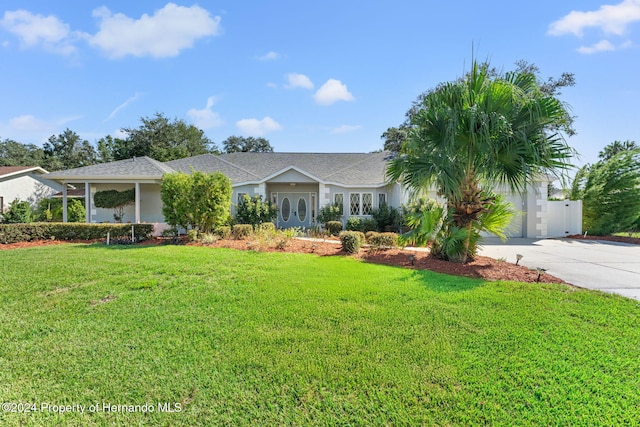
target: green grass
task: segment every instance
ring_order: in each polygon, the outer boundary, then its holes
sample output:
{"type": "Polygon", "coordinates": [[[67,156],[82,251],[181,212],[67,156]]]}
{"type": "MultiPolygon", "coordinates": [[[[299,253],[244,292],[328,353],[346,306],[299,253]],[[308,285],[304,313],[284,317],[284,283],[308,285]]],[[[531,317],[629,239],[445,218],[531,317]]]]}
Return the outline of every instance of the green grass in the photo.
{"type": "Polygon", "coordinates": [[[558,285],[489,282],[369,264],[346,258],[173,246],[147,247],[107,247],[99,245],[62,245],[0,252],[0,402],[36,403],[38,413],[0,413],[0,425],[160,425],[183,426],[241,425],[639,425],[640,418],[640,303],[625,298],[558,285]],[[133,405],[152,404],[154,412],[106,412],[58,414],[40,411],[42,402],[58,405],[133,405]],[[179,404],[181,412],[159,413],[157,404],[179,404]]]}
{"type": "Polygon", "coordinates": [[[614,233],[615,236],[619,236],[626,237],[640,238],[640,232],[632,232],[630,237],[629,233],[630,232],[617,232],[619,233],[614,233]]]}

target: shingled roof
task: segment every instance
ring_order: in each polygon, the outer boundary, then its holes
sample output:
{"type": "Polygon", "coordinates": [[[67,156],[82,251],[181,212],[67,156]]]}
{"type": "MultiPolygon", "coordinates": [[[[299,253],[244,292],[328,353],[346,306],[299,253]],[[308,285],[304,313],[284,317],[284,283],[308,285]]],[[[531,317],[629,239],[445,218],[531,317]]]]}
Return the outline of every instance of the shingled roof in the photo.
{"type": "Polygon", "coordinates": [[[210,172],[219,171],[228,176],[234,184],[252,182],[261,182],[272,176],[293,168],[306,173],[324,182],[346,185],[382,185],[385,181],[386,163],[389,157],[390,152],[366,153],[268,153],[238,152],[216,156],[209,154],[171,161],[165,164],[176,170],[190,174],[192,168],[199,171],[210,172]]]}
{"type": "Polygon", "coordinates": [[[320,182],[351,186],[364,185],[383,185],[385,181],[386,164],[390,156],[390,152],[366,153],[267,153],[239,152],[219,155],[205,154],[171,161],[163,163],[145,156],[136,158],[100,164],[50,173],[47,178],[59,180],[104,179],[161,179],[163,174],[178,171],[190,174],[193,170],[210,173],[219,171],[229,177],[234,185],[245,183],[261,183],[288,170],[293,169],[309,175],[320,182]]]}
{"type": "Polygon", "coordinates": [[[165,164],[145,156],[135,158],[99,164],[77,168],[53,172],[47,175],[47,178],[59,180],[66,179],[104,179],[108,178],[113,179],[129,179],[133,178],[160,179],[164,173],[176,172],[172,168],[165,164]]]}

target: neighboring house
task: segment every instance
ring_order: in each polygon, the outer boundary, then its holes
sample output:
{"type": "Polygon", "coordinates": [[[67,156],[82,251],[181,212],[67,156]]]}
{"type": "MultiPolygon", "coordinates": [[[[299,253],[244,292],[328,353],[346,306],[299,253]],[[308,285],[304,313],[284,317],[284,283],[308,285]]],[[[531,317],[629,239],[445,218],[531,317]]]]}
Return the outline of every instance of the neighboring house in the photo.
{"type": "Polygon", "coordinates": [[[5,211],[13,200],[18,199],[29,202],[33,207],[40,199],[49,197],[57,192],[62,191],[63,185],[58,182],[48,179],[45,177],[48,172],[43,168],[35,166],[0,166],[0,212],[5,211]]]}
{"type": "MultiPolygon", "coordinates": [[[[277,226],[282,228],[293,227],[308,227],[314,224],[319,208],[329,204],[343,205],[343,221],[353,216],[366,218],[383,203],[396,207],[408,203],[408,194],[398,183],[386,184],[385,173],[390,152],[374,153],[234,153],[219,155],[206,154],[162,163],[148,157],[142,157],[50,173],[47,177],[63,184],[83,184],[85,188],[85,203],[88,222],[106,222],[114,220],[112,211],[94,207],[93,198],[94,192],[110,189],[122,190],[135,188],[135,203],[125,210],[125,221],[156,223],[162,226],[164,222],[160,192],[160,184],[163,174],[177,171],[189,173],[193,170],[207,172],[220,172],[229,177],[233,187],[232,201],[236,203],[245,195],[260,195],[278,206],[277,226]]],[[[519,237],[547,237],[547,180],[542,180],[529,187],[525,195],[507,193],[507,198],[525,213],[514,221],[512,235],[519,237]]],[[[68,196],[63,189],[63,205],[68,196]]]]}

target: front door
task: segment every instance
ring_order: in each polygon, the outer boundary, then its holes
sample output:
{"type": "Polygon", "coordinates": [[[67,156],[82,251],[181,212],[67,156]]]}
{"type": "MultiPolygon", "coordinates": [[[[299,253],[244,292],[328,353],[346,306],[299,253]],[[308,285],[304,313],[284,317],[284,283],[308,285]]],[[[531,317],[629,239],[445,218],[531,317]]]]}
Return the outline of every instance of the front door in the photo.
{"type": "Polygon", "coordinates": [[[278,193],[277,200],[278,198],[278,225],[280,228],[303,227],[309,227],[310,223],[310,193],[278,193]]]}

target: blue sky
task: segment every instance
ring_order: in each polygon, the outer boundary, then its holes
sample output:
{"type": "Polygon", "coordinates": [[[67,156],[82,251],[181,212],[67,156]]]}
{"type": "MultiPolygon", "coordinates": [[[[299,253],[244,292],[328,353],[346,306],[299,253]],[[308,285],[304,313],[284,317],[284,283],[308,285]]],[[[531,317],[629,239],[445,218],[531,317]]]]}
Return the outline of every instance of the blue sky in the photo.
{"type": "Polygon", "coordinates": [[[478,59],[489,59],[494,66],[508,71],[519,58],[537,64],[543,77],[558,76],[565,71],[575,73],[577,86],[565,90],[561,98],[572,106],[578,134],[568,140],[581,154],[580,164],[595,161],[601,148],[613,140],[640,140],[640,78],[640,0],[606,3],[591,0],[541,1],[534,3],[506,1],[337,1],[307,2],[275,0],[182,2],[93,0],[59,2],[23,0],[3,0],[0,17],[0,137],[39,145],[68,127],[92,143],[109,134],[117,136],[123,127],[139,127],[141,117],[160,112],[200,126],[218,145],[230,135],[261,136],[268,138],[276,151],[335,152],[365,152],[382,148],[381,132],[402,122],[406,109],[420,93],[463,74],[475,49],[478,59]]]}

